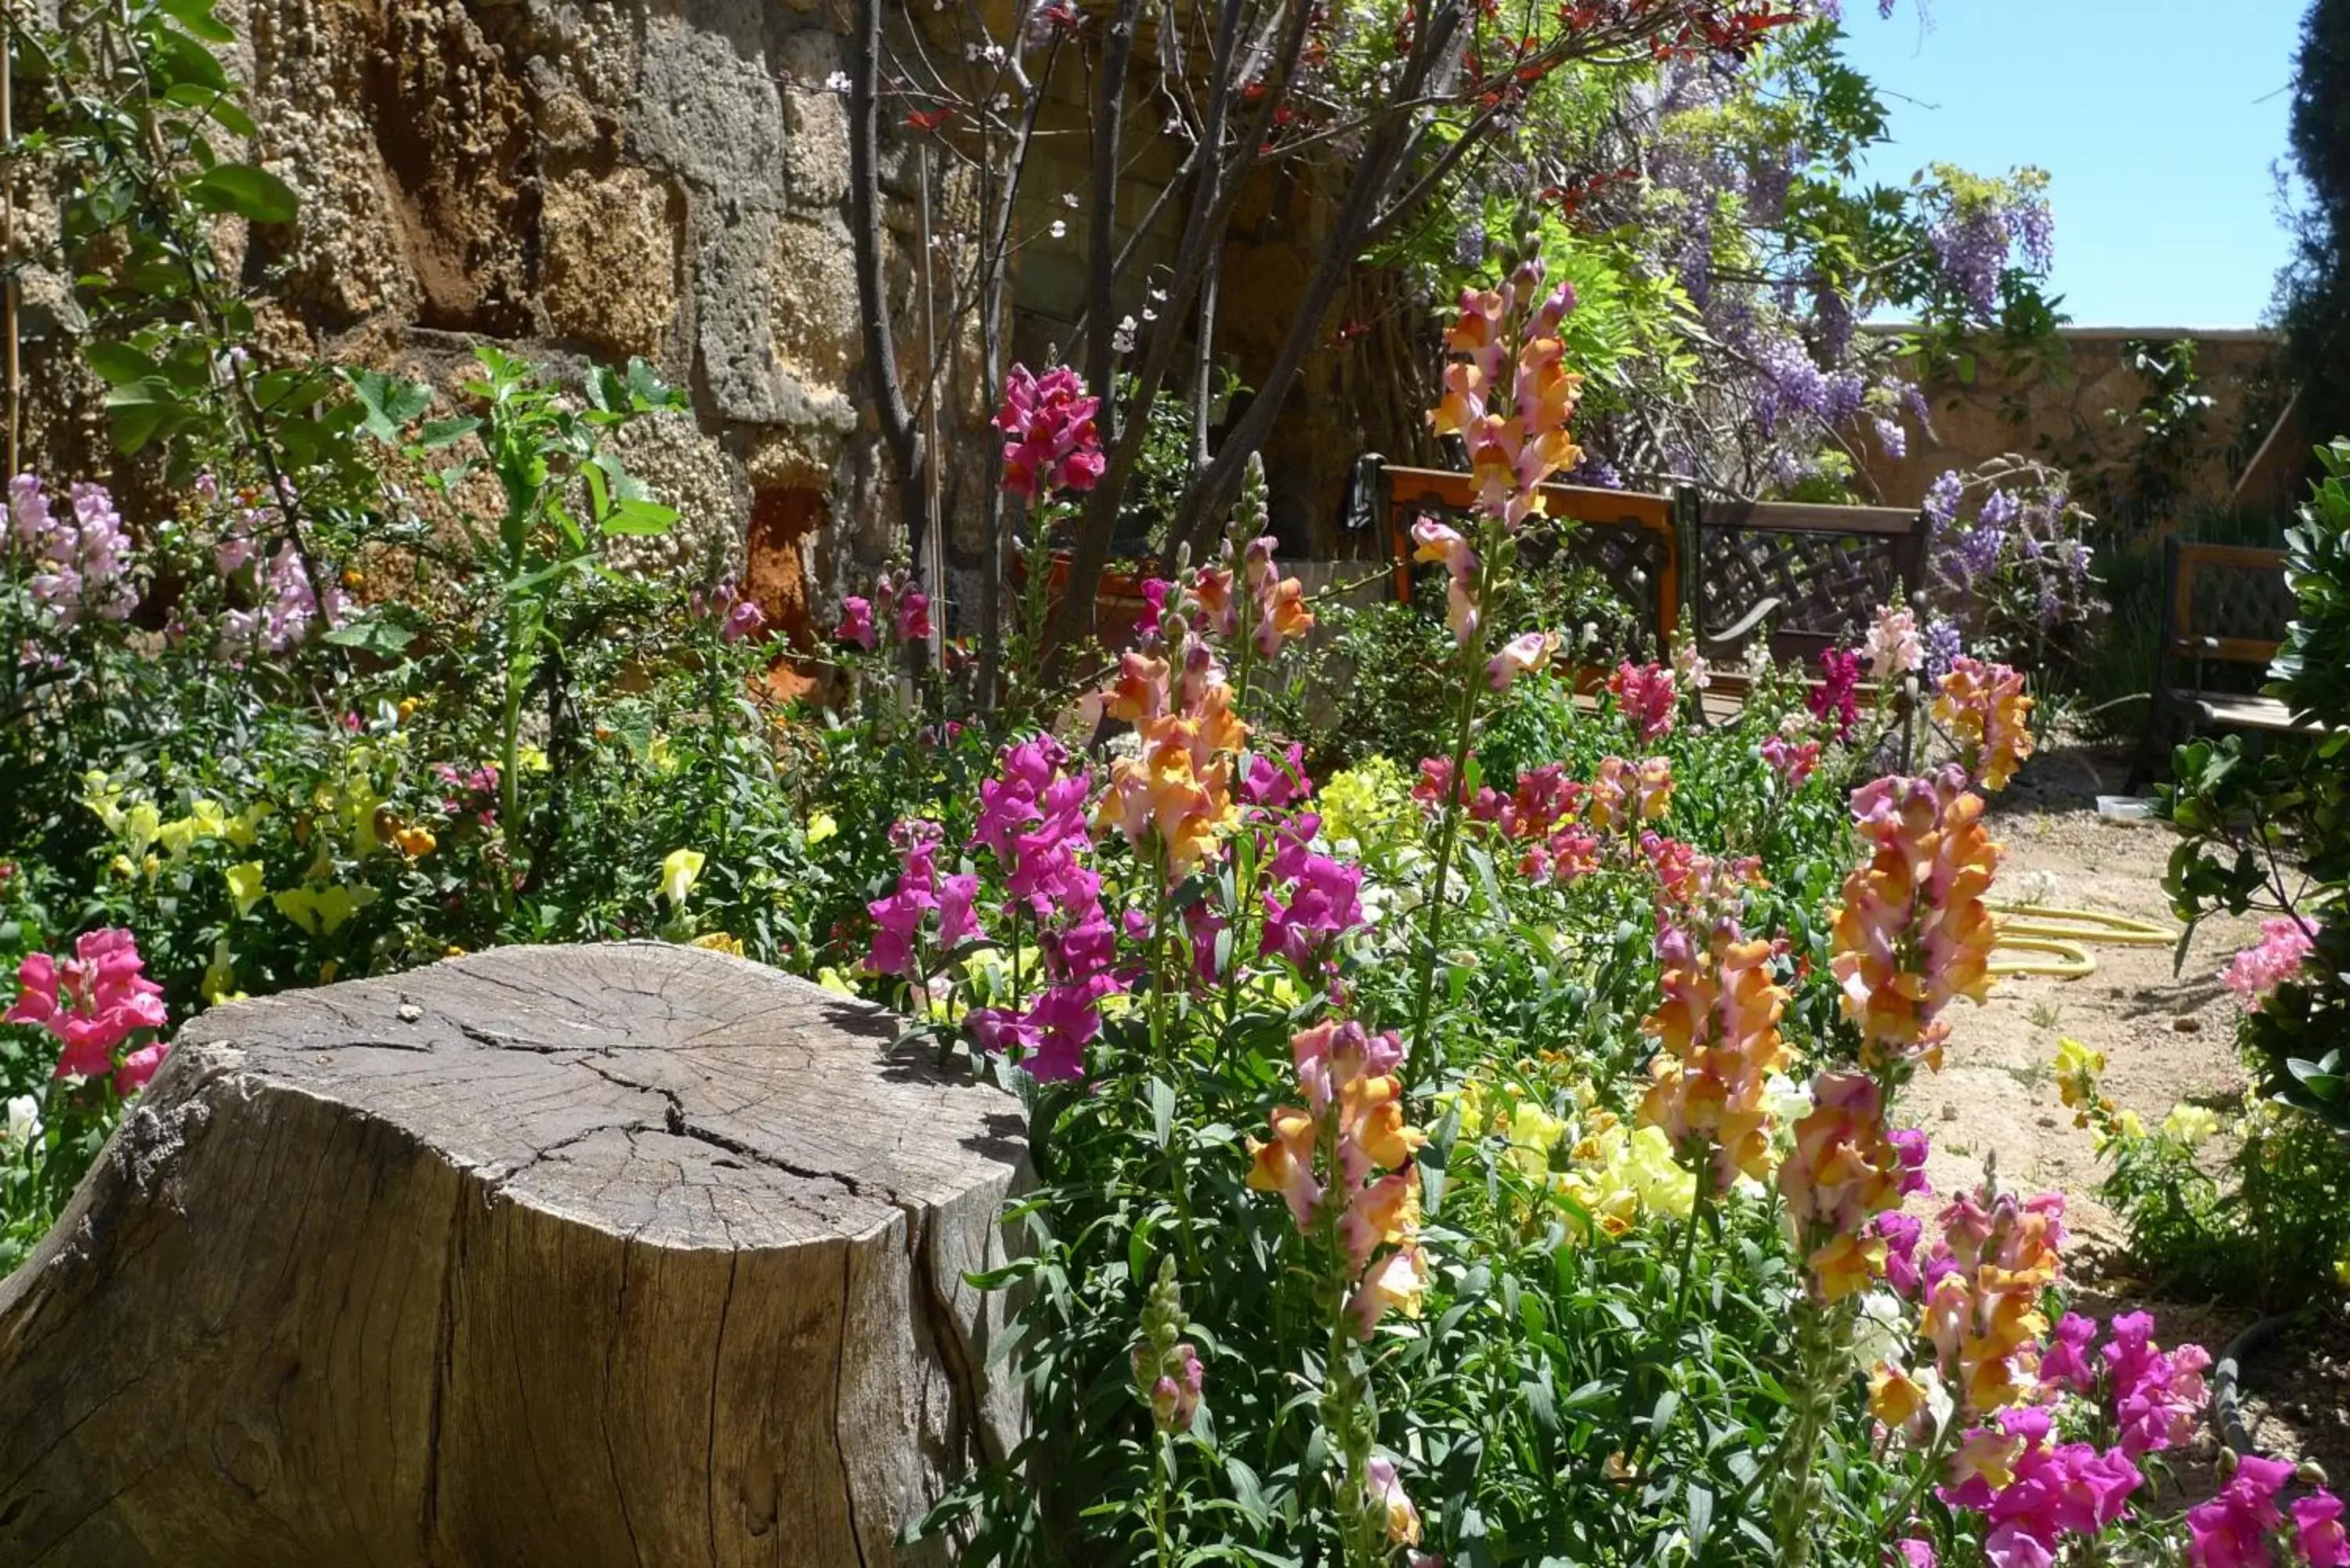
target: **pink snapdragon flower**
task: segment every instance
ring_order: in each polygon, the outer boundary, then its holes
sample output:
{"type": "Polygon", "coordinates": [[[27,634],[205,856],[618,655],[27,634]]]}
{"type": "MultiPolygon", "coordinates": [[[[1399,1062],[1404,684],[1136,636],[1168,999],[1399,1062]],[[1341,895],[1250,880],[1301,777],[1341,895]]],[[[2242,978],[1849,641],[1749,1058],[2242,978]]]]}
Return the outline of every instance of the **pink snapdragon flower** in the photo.
{"type": "Polygon", "coordinates": [[[2129,1496],[2145,1480],[2127,1456],[2118,1449],[2102,1452],[2088,1443],[2050,1444],[2050,1417],[2044,1409],[2027,1407],[2001,1410],[1995,1432],[1978,1427],[1967,1434],[1969,1444],[1980,1450],[1996,1448],[2004,1462],[1960,1464],[1960,1478],[1938,1491],[1950,1506],[1981,1511],[1989,1522],[1982,1551],[1991,1568],[2050,1568],[2066,1535],[2095,1537],[2125,1514],[2129,1496]],[[2005,1485],[1997,1484],[1997,1471],[2006,1470],[2005,1485]]]}
{"type": "Polygon", "coordinates": [[[1815,740],[1797,740],[1775,732],[1762,741],[1759,750],[1763,760],[1780,778],[1790,792],[1801,789],[1816,769],[1822,752],[1822,743],[1815,740]]]}
{"type": "Polygon", "coordinates": [[[1031,504],[1059,490],[1090,491],[1106,469],[1096,422],[1100,399],[1087,395],[1084,380],[1069,366],[1055,367],[1038,378],[1022,365],[1014,365],[1006,379],[1003,404],[993,422],[1004,434],[1003,490],[1031,504]]]}
{"type": "Polygon", "coordinates": [[[2188,1511],[2189,1562],[2196,1568],[2274,1568],[2276,1560],[2271,1550],[2270,1537],[2285,1527],[2285,1517],[2277,1505],[2277,1495],[2293,1478],[2293,1465],[2254,1455],[2241,1458],[2234,1476],[2215,1498],[2188,1511]]]}
{"type": "Polygon", "coordinates": [[[158,1042],[135,1050],[118,1065],[114,1054],[140,1032],[161,1030],[167,1021],[161,986],[146,978],[132,932],[120,929],[104,929],[78,937],[74,958],[60,961],[47,953],[29,953],[19,962],[19,995],[0,1021],[42,1027],[58,1039],[63,1046],[54,1070],[55,1078],[112,1076],[118,1092],[128,1096],[144,1086],[169,1050],[158,1042]]]}
{"type": "Polygon", "coordinates": [[[1303,744],[1293,742],[1280,759],[1263,751],[1252,751],[1243,768],[1238,793],[1246,804],[1274,810],[1284,809],[1311,796],[1315,784],[1305,770],[1303,744]]]}
{"type": "Polygon", "coordinates": [[[939,825],[922,819],[898,822],[891,832],[900,849],[901,868],[895,888],[888,895],[867,904],[877,930],[864,966],[871,972],[896,975],[919,982],[913,943],[930,913],[941,908],[935,857],[942,831],[939,825]]]}
{"type": "Polygon", "coordinates": [[[1521,675],[1530,674],[1546,667],[1560,640],[1555,633],[1534,631],[1525,633],[1509,640],[1486,664],[1486,679],[1489,688],[1496,692],[1505,691],[1521,675]]]}
{"type": "Polygon", "coordinates": [[[1423,515],[1411,524],[1410,535],[1416,547],[1414,560],[1423,563],[1441,563],[1448,572],[1447,620],[1458,645],[1466,646],[1474,637],[1482,612],[1479,598],[1479,558],[1471,543],[1458,529],[1423,515]]]}
{"type": "Polygon", "coordinates": [[[898,591],[894,610],[896,637],[901,644],[928,639],[933,629],[930,610],[931,599],[920,587],[910,580],[898,591]]]}
{"type": "Polygon", "coordinates": [[[878,646],[878,637],[871,603],[866,597],[848,595],[842,599],[842,618],[834,633],[836,640],[853,645],[869,652],[878,646]]]}
{"type": "Polygon", "coordinates": [[[1311,850],[1310,842],[1319,825],[1316,816],[1304,813],[1275,835],[1276,850],[1267,868],[1275,886],[1263,897],[1266,917],[1262,949],[1266,956],[1281,955],[1304,971],[1319,964],[1336,939],[1361,926],[1364,918],[1359,895],[1363,874],[1361,868],[1311,850]]]}
{"type": "Polygon", "coordinates": [[[2256,1011],[2278,985],[2297,976],[2314,944],[2299,920],[2286,915],[2262,920],[2259,942],[2238,952],[2219,974],[2224,984],[2237,994],[2248,1010],[2256,1011]]]}
{"type": "Polygon", "coordinates": [[[1660,664],[1636,665],[1627,660],[1621,662],[1607,682],[1607,689],[1616,698],[1622,715],[1638,728],[1640,741],[1646,743],[1669,733],[1673,727],[1679,696],[1672,670],[1660,664]]]}
{"type": "Polygon", "coordinates": [[[314,592],[310,576],[290,538],[279,547],[256,586],[259,601],[253,608],[229,610],[220,617],[220,646],[224,658],[235,659],[255,649],[272,654],[282,654],[304,642],[317,623],[331,630],[347,619],[352,601],[332,579],[324,584],[323,597],[314,592]]]}
{"type": "Polygon", "coordinates": [[[39,477],[27,473],[14,476],[7,488],[10,535],[34,569],[27,584],[30,596],[60,628],[72,627],[88,614],[116,622],[129,618],[140,600],[131,580],[130,541],[108,492],[100,485],[77,482],[69,490],[70,515],[60,515],[39,477]]]}

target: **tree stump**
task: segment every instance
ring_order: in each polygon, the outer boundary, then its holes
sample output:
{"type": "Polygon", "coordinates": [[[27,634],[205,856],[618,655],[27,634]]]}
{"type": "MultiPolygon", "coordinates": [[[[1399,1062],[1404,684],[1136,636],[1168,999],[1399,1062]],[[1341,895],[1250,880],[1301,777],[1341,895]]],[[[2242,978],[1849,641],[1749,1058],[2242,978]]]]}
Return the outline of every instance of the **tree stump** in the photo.
{"type": "Polygon", "coordinates": [[[890,1054],[887,1015],[750,962],[688,947],[626,945],[489,950],[410,974],[223,1006],[194,1020],[47,1240],[0,1292],[0,1563],[244,1568],[291,1565],[888,1564],[897,1532],[978,1455],[1002,1451],[1019,1413],[984,1377],[1001,1313],[962,1277],[1003,1261],[998,1209],[1026,1170],[1016,1101],[890,1054]]]}

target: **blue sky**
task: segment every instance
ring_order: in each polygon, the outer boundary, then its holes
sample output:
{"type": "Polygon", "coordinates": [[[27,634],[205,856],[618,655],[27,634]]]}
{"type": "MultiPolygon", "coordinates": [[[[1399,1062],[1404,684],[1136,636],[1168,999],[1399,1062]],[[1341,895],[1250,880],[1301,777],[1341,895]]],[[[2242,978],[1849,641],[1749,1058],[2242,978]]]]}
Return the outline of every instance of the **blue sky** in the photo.
{"type": "Polygon", "coordinates": [[[1850,60],[1876,82],[1888,107],[1893,143],[1875,151],[1869,174],[1893,182],[1938,160],[1991,174],[2028,162],[2048,169],[2057,232],[2054,284],[2074,322],[2085,326],[2230,327],[2258,324],[2289,243],[2276,214],[2271,164],[2285,157],[2292,59],[2306,0],[1925,0],[1930,20],[1921,28],[1918,0],[1900,0],[1891,20],[1878,21],[1872,0],[1845,0],[1850,60]]]}

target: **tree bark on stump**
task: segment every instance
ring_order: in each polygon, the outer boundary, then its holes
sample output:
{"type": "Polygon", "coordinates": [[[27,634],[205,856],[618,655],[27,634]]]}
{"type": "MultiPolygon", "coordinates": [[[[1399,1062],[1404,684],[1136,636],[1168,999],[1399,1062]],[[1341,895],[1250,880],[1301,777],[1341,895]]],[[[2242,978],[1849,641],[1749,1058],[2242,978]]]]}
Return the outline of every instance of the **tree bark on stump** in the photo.
{"type": "Polygon", "coordinates": [[[1009,1442],[1018,1409],[984,1378],[1001,1311],[962,1276],[1003,1262],[999,1207],[1026,1176],[1017,1102],[888,1051],[897,1029],[881,1012],[741,960],[686,947],[498,949],[406,975],[232,1004],[194,1019],[42,1247],[0,1290],[0,1563],[227,1568],[357,1564],[797,1564],[876,1567],[899,1560],[895,1533],[975,1458],[1009,1442]]]}

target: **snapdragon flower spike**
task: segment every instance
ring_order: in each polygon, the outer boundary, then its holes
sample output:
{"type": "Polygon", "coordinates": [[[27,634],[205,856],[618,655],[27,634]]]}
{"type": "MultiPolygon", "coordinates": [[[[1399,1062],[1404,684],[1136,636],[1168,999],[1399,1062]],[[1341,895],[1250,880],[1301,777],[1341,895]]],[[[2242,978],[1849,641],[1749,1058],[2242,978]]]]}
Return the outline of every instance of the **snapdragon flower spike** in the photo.
{"type": "Polygon", "coordinates": [[[1305,601],[1303,586],[1295,576],[1280,577],[1273,561],[1277,540],[1269,535],[1252,539],[1245,551],[1243,571],[1246,585],[1256,604],[1253,637],[1258,655],[1270,659],[1277,653],[1282,642],[1305,637],[1316,623],[1313,613],[1305,601]]]}
{"type": "Polygon", "coordinates": [[[1923,1265],[1924,1299],[1920,1330],[1935,1349],[1941,1375],[1964,1409],[1977,1415],[2033,1398],[2039,1390],[2042,1343],[2050,1327],[2039,1306],[2043,1293],[2059,1280],[2064,1199],[2054,1193],[2021,1200],[2012,1194],[1960,1193],[1939,1215],[1941,1241],[1923,1265]]]}
{"type": "Polygon", "coordinates": [[[2153,1319],[2145,1313],[2117,1314],[2110,1321],[2108,1342],[2092,1355],[2097,1328],[2093,1320],[2069,1313],[2060,1321],[2042,1354],[2038,1370],[2044,1393],[2072,1393],[2098,1402],[2110,1413],[2122,1451],[2134,1456],[2182,1445],[2193,1438],[2208,1398],[2203,1376],[2212,1360],[2203,1346],[2184,1343],[2167,1354],[2152,1341],[2153,1319]]]}
{"type": "Polygon", "coordinates": [[[117,1092],[127,1096],[144,1086],[168,1053],[168,1046],[157,1042],[134,1049],[118,1064],[115,1054],[140,1032],[161,1030],[167,1020],[161,985],[143,977],[143,961],[130,931],[110,927],[78,936],[73,958],[60,960],[47,953],[29,953],[19,962],[19,994],[0,1021],[44,1028],[62,1044],[54,1078],[111,1076],[117,1092]]]}
{"type": "Polygon", "coordinates": [[[1825,723],[1834,723],[1838,740],[1847,739],[1858,718],[1857,688],[1860,666],[1858,654],[1845,649],[1823,649],[1819,655],[1821,680],[1806,691],[1806,706],[1814,718],[1825,723]]]}
{"type": "Polygon", "coordinates": [[[1392,1032],[1370,1036],[1358,1023],[1326,1022],[1292,1037],[1293,1064],[1306,1106],[1281,1106],[1269,1115],[1271,1139],[1248,1139],[1253,1161],[1247,1182],[1253,1189],[1282,1194],[1302,1232],[1333,1236],[1346,1273],[1345,1315],[1357,1337],[1366,1338],[1390,1310],[1417,1317],[1429,1278],[1419,1240],[1419,1210],[1412,1156],[1425,1142],[1425,1135],[1405,1122],[1401,1100],[1402,1043],[1392,1032]]]}
{"type": "Polygon", "coordinates": [[[1886,775],[1855,791],[1851,805],[1862,839],[1873,849],[1871,861],[1847,877],[1832,927],[1832,968],[1842,987],[1845,1013],[1862,1029],[1864,1064],[1875,1069],[1919,1060],[1937,1069],[1950,1022],[1942,1013],[1958,996],[1981,1002],[1990,987],[1989,958],[1996,937],[1985,898],[2001,853],[1981,821],[1983,801],[1967,790],[1964,774],[1951,766],[1924,778],[1886,775]]]}
{"type": "Polygon", "coordinates": [[[1180,877],[1220,852],[1222,837],[1239,819],[1232,788],[1235,757],[1247,740],[1249,729],[1233,712],[1224,670],[1207,644],[1192,637],[1178,651],[1180,670],[1170,672],[1169,661],[1130,652],[1122,661],[1119,680],[1100,700],[1105,712],[1134,723],[1140,742],[1140,756],[1118,759],[1097,813],[1097,826],[1116,828],[1138,847],[1164,851],[1169,874],[1180,877]]]}
{"type": "Polygon", "coordinates": [[[1883,1271],[1887,1245],[1869,1222],[1900,1202],[1907,1173],[1902,1156],[1886,1136],[1882,1094],[1874,1079],[1863,1074],[1825,1071],[1812,1081],[1813,1109],[1795,1123],[1794,1148],[1778,1170],[1778,1184],[1786,1204],[1786,1219],[1809,1272],[1815,1298],[1831,1304],[1864,1289],[1883,1271]]]}
{"type": "Polygon", "coordinates": [[[1761,742],[1759,752],[1763,761],[1780,778],[1789,792],[1800,790],[1816,769],[1822,752],[1821,742],[1815,740],[1799,740],[1774,732],[1761,742]]]}
{"type": "Polygon", "coordinates": [[[1607,681],[1607,691],[1615,697],[1621,715],[1638,730],[1640,742],[1646,745],[1672,731],[1679,698],[1673,670],[1659,664],[1636,665],[1627,660],[1621,662],[1607,681]]]}
{"type": "Polygon", "coordinates": [[[1445,344],[1453,358],[1444,370],[1445,393],[1430,418],[1436,434],[1459,434],[1468,450],[1478,510],[1513,532],[1544,510],[1539,486],[1581,460],[1582,452],[1567,433],[1582,379],[1566,369],[1559,327],[1575,302],[1574,290],[1565,283],[1544,291],[1543,263],[1534,258],[1521,265],[1500,289],[1464,289],[1445,344]]]}
{"type": "Polygon", "coordinates": [[[19,554],[34,568],[26,583],[30,596],[57,628],[70,628],[88,615],[116,621],[126,619],[136,607],[140,597],[131,578],[131,541],[107,490],[96,483],[76,483],[68,493],[68,515],[61,515],[38,476],[24,472],[10,479],[8,499],[10,532],[19,554]]]}
{"type": "Polygon", "coordinates": [[[1882,608],[1871,627],[1862,649],[1870,661],[1871,679],[1880,682],[1895,681],[1924,667],[1926,655],[1915,611],[1897,602],[1882,608]]]}
{"type": "Polygon", "coordinates": [[[940,908],[935,857],[942,831],[937,824],[918,819],[898,822],[891,833],[900,850],[901,868],[894,889],[884,898],[868,902],[867,909],[876,924],[875,937],[864,964],[868,972],[891,974],[918,982],[923,978],[918,971],[914,942],[929,914],[940,908]]]}
{"type": "Polygon", "coordinates": [[[1659,1044],[1650,1068],[1652,1082],[1639,1107],[1639,1121],[1662,1129],[1683,1159],[1716,1194],[1726,1191],[1741,1174],[1761,1180],[1768,1176],[1773,1120],[1765,1106],[1766,1085],[1790,1059],[1778,1026],[1791,994],[1771,978],[1775,945],[1768,940],[1746,940],[1732,921],[1725,920],[1699,934],[1668,923],[1660,925],[1657,946],[1663,963],[1660,1002],[1642,1026],[1659,1044]]]}
{"type": "Polygon", "coordinates": [[[1301,971],[1310,972],[1325,964],[1336,940],[1364,924],[1364,915],[1359,898],[1362,869],[1311,849],[1311,841],[1319,825],[1317,816],[1305,813],[1274,832],[1275,851],[1266,867],[1274,886],[1263,894],[1265,919],[1262,950],[1266,957],[1284,957],[1301,971]]]}
{"type": "Polygon", "coordinates": [[[1139,1339],[1129,1353],[1136,1393],[1151,1415],[1155,1430],[1172,1437],[1189,1430],[1196,1417],[1204,1384],[1204,1368],[1194,1345],[1180,1338],[1188,1324],[1172,1257],[1166,1259],[1144,1302],[1139,1339]]]}
{"type": "Polygon", "coordinates": [[[2035,743],[2029,724],[2034,700],[2023,694],[2023,676],[2003,664],[1987,664],[1970,656],[1960,656],[1940,679],[1932,715],[1949,729],[1966,754],[1969,770],[1983,787],[1995,792],[2003,788],[2022,762],[2032,755],[2035,743]]]}
{"type": "Polygon", "coordinates": [[[1675,785],[1669,758],[1651,757],[1636,763],[1621,757],[1604,757],[1587,795],[1586,819],[1592,827],[1603,833],[1629,833],[1640,824],[1660,819],[1669,813],[1675,785]]]}
{"type": "Polygon", "coordinates": [[[1006,379],[1002,405],[993,422],[1008,439],[1003,447],[1003,490],[1031,504],[1062,490],[1082,492],[1091,490],[1106,470],[1097,424],[1100,399],[1087,395],[1084,380],[1068,366],[1055,367],[1038,378],[1023,365],[1014,365],[1006,379]]]}

